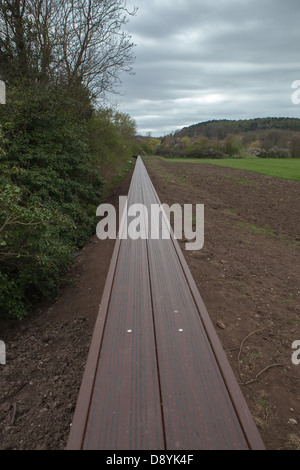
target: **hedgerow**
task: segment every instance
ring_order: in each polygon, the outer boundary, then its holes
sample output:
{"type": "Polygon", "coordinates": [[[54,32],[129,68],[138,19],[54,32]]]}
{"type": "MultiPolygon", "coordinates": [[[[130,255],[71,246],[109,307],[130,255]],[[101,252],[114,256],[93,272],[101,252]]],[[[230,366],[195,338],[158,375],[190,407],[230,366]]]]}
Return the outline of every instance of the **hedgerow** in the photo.
{"type": "MultiPolygon", "coordinates": [[[[19,93],[13,90],[6,106],[1,107],[0,180],[0,319],[23,318],[40,300],[56,298],[60,285],[65,282],[66,273],[72,262],[74,253],[87,242],[88,238],[94,233],[96,225],[95,215],[97,206],[101,203],[104,183],[102,176],[101,151],[105,154],[105,160],[114,147],[120,151],[117,128],[110,144],[112,148],[108,148],[108,144],[98,140],[96,153],[92,136],[96,131],[94,114],[89,110],[84,118],[79,119],[73,101],[64,93],[53,90],[41,93],[19,93]]],[[[111,118],[109,126],[115,125],[111,118]]]]}

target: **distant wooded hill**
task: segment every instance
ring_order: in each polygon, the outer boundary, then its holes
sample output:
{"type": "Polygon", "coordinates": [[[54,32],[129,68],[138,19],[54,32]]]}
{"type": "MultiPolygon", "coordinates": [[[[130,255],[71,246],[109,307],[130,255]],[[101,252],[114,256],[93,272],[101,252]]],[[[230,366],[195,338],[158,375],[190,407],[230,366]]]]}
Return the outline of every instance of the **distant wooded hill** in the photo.
{"type": "Polygon", "coordinates": [[[159,144],[155,148],[153,153],[170,158],[249,158],[253,157],[266,158],[300,158],[300,119],[294,118],[261,118],[235,121],[231,120],[214,120],[196,124],[182,129],[161,139],[159,144]]]}
{"type": "Polygon", "coordinates": [[[200,136],[204,136],[210,139],[214,139],[215,138],[221,140],[225,139],[228,135],[269,130],[282,130],[296,132],[300,131],[300,119],[296,118],[286,118],[280,117],[278,118],[259,118],[247,120],[213,120],[192,125],[175,132],[174,137],[179,138],[185,137],[196,138],[200,136]]]}

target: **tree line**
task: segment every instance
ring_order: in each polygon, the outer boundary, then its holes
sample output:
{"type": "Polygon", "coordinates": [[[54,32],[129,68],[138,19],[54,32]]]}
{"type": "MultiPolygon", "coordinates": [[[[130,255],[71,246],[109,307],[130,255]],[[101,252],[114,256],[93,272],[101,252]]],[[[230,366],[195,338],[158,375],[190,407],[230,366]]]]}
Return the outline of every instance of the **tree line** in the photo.
{"type": "Polygon", "coordinates": [[[278,130],[300,132],[300,119],[280,117],[276,118],[269,117],[267,118],[261,118],[242,120],[212,120],[192,125],[175,132],[174,137],[179,137],[179,138],[187,136],[191,138],[202,136],[209,138],[216,138],[222,140],[233,134],[239,134],[253,132],[257,132],[269,130],[278,130]]]}
{"type": "Polygon", "coordinates": [[[294,118],[262,118],[256,119],[234,121],[230,120],[217,120],[209,121],[193,125],[182,129],[161,139],[154,151],[157,154],[168,157],[193,158],[248,158],[252,157],[267,158],[300,158],[300,119],[294,118]]]}
{"type": "Polygon", "coordinates": [[[132,73],[134,45],[124,27],[129,17],[136,13],[128,11],[125,0],[0,0],[0,79],[5,82],[7,94],[6,104],[0,106],[0,320],[23,318],[41,300],[54,298],[64,282],[75,252],[84,245],[96,228],[96,207],[101,203],[106,175],[119,173],[133,152],[132,141],[135,131],[135,123],[129,116],[103,105],[106,93],[117,89],[122,72],[132,73]]]}

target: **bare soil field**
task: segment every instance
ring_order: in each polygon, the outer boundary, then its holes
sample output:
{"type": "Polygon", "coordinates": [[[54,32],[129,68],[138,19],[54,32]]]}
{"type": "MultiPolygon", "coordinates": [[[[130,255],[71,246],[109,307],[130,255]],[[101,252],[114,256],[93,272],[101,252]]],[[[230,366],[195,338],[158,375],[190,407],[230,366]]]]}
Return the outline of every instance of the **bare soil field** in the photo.
{"type": "MultiPolygon", "coordinates": [[[[300,183],[206,164],[169,163],[149,158],[144,162],[162,203],[205,204],[205,242],[202,251],[185,251],[185,240],[179,241],[186,259],[225,351],[268,450],[300,450],[300,366],[292,363],[292,343],[300,338],[299,297],[300,293],[299,232],[300,183]]],[[[93,330],[115,241],[100,241],[94,236],[76,256],[74,266],[69,275],[73,282],[62,290],[55,303],[40,305],[33,314],[20,323],[0,328],[0,339],[6,342],[7,364],[0,366],[0,450],[63,450],[66,445],[93,330]]],[[[119,195],[127,195],[131,177],[129,172],[127,178],[115,188],[107,202],[117,205],[119,195]]]]}

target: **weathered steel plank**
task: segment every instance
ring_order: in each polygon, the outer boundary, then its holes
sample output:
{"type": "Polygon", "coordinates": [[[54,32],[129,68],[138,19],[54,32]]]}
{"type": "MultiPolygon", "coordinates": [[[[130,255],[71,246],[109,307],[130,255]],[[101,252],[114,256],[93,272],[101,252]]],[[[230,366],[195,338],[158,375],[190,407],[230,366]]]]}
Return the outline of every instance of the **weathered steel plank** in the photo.
{"type": "MultiPolygon", "coordinates": [[[[109,450],[154,449],[264,449],[263,444],[244,399],[177,242],[172,236],[169,240],[129,240],[117,240],[98,317],[67,447],[69,449],[104,449],[109,450]]],[[[138,158],[128,196],[128,205],[142,202],[150,211],[151,205],[160,202],[142,161],[138,158]]],[[[128,227],[121,225],[120,232],[128,227]]]]}
{"type": "MultiPolygon", "coordinates": [[[[214,329],[199,293],[177,242],[172,236],[170,240],[148,240],[148,251],[153,297],[153,306],[157,335],[157,343],[164,414],[167,449],[231,449],[264,448],[261,439],[214,329]]],[[[144,202],[160,202],[147,173],[143,173],[144,202]]]]}
{"type": "MultiPolygon", "coordinates": [[[[72,449],[164,449],[164,439],[155,342],[154,338],[152,309],[147,261],[144,256],[146,252],[145,240],[121,240],[117,239],[115,248],[97,320],[76,409],[67,448],[72,449]]],[[[140,186],[134,175],[129,192],[128,203],[136,201],[139,196],[140,186]]]]}

